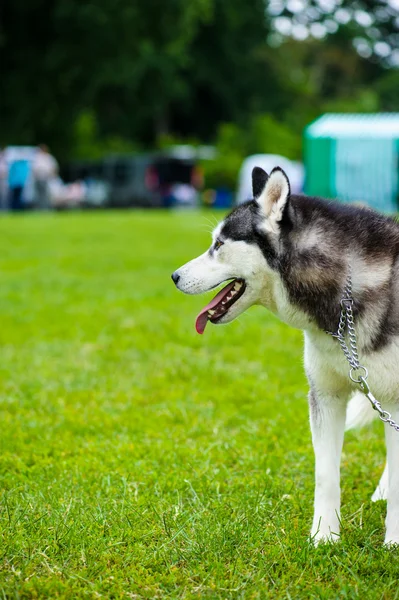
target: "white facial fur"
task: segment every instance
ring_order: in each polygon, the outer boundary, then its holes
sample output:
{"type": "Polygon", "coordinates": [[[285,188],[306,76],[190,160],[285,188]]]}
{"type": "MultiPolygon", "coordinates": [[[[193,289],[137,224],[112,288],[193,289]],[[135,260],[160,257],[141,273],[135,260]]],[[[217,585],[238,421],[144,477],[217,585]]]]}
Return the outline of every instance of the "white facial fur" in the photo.
{"type": "MultiPolygon", "coordinates": [[[[242,296],[233,304],[225,315],[217,323],[229,323],[253,304],[261,303],[267,289],[271,287],[271,278],[272,272],[258,247],[254,244],[226,239],[221,247],[211,253],[208,251],[184,265],[176,272],[180,277],[177,288],[187,294],[201,294],[214,288],[229,279],[240,278],[245,280],[246,288],[242,296]]],[[[213,241],[217,239],[224,223],[221,223],[215,230],[213,234],[213,241]]]]}
{"type": "MultiPolygon", "coordinates": [[[[300,325],[298,321],[298,310],[291,306],[282,287],[281,281],[276,272],[271,269],[258,246],[244,241],[235,241],[225,238],[223,245],[211,252],[206,252],[200,256],[181,267],[176,273],[179,277],[177,288],[188,294],[199,294],[209,291],[229,279],[238,278],[244,279],[246,288],[242,296],[231,306],[226,314],[217,323],[229,323],[253,304],[261,304],[279,316],[283,320],[297,327],[303,325],[303,314],[300,315],[300,325]]],[[[285,174],[278,168],[273,170],[269,178],[265,179],[264,188],[256,199],[264,217],[262,228],[270,234],[277,243],[279,230],[278,222],[281,218],[284,207],[290,192],[289,182],[285,174]]],[[[213,236],[213,243],[218,239],[223,229],[223,222],[216,227],[213,236]]],[[[306,325],[310,321],[306,317],[306,325]]]]}

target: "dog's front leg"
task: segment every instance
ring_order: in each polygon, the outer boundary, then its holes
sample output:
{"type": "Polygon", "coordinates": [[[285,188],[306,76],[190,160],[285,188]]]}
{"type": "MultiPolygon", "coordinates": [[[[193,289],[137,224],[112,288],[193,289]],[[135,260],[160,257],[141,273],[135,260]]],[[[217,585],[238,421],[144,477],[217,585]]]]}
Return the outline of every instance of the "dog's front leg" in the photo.
{"type": "Polygon", "coordinates": [[[315,457],[315,488],[314,515],[311,536],[314,543],[337,541],[339,537],[340,525],[340,463],[344,434],[346,411],[346,399],[339,396],[323,394],[312,389],[309,395],[311,428],[315,457]]]}
{"type": "MultiPolygon", "coordinates": [[[[387,451],[387,460],[389,477],[388,490],[385,545],[389,545],[399,544],[399,432],[394,429],[386,423],[385,428],[387,451]]],[[[391,413],[394,421],[399,423],[399,405],[393,408],[388,406],[387,408],[391,413]]]]}

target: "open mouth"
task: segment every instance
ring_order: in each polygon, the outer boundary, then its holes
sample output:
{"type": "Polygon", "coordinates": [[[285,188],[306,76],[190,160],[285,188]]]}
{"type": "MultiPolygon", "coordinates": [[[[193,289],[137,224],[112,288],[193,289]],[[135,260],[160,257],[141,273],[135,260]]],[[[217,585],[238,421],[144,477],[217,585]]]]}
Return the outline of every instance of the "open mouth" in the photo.
{"type": "Polygon", "coordinates": [[[215,323],[219,321],[228,311],[231,306],[242,296],[246,288],[245,281],[237,278],[226,285],[201,311],[197,317],[196,322],[196,330],[199,334],[203,334],[208,321],[215,323]]]}

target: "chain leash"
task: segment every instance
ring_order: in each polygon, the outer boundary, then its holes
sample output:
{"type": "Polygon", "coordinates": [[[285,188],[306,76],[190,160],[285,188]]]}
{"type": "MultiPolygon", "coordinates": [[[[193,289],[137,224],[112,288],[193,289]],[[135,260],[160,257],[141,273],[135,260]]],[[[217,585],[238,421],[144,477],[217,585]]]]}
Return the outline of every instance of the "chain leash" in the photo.
{"type": "Polygon", "coordinates": [[[362,392],[370,402],[374,410],[378,412],[380,420],[389,425],[399,432],[399,425],[392,418],[391,414],[383,409],[380,402],[374,396],[371,391],[367,382],[368,375],[368,371],[359,361],[357,345],[356,333],[354,324],[352,286],[351,276],[349,275],[340,304],[341,304],[341,312],[337,333],[326,332],[337,340],[350,366],[349,375],[351,381],[358,385],[362,392]],[[345,335],[346,329],[349,342],[348,346],[345,335]]]}

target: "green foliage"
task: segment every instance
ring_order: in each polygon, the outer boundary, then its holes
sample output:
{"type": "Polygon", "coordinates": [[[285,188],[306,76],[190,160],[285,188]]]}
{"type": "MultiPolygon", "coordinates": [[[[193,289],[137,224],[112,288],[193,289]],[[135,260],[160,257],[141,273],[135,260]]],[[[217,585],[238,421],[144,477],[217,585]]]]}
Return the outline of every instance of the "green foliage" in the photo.
{"type": "Polygon", "coordinates": [[[246,154],[246,142],[244,133],[237,125],[230,123],[224,123],[219,128],[216,143],[216,156],[214,160],[210,161],[204,161],[203,166],[205,178],[205,186],[211,188],[218,188],[225,187],[234,191],[236,185],[238,172],[241,165],[242,161],[246,154]]]}
{"type": "Polygon", "coordinates": [[[188,138],[184,138],[184,139],[179,136],[170,133],[166,134],[159,135],[156,141],[156,148],[162,150],[172,147],[182,145],[187,145],[195,147],[199,146],[200,144],[199,140],[193,137],[188,138]]]}
{"type": "Polygon", "coordinates": [[[287,125],[278,121],[270,114],[266,114],[254,118],[251,122],[249,147],[253,149],[252,153],[258,152],[263,153],[267,153],[280,154],[288,158],[297,160],[301,158],[301,137],[290,129],[287,125]]]}
{"type": "Polygon", "coordinates": [[[394,70],[396,71],[388,72],[378,80],[376,92],[379,96],[382,110],[398,112],[399,110],[399,70],[394,70]]]}
{"type": "Polygon", "coordinates": [[[335,99],[328,102],[328,101],[324,104],[325,112],[330,112],[353,113],[360,112],[365,113],[374,112],[378,112],[379,104],[378,96],[373,89],[363,89],[358,91],[356,97],[345,98],[345,97],[335,99]]]}
{"type": "Polygon", "coordinates": [[[87,110],[80,113],[76,120],[74,128],[73,155],[73,159],[92,160],[99,159],[109,154],[118,153],[127,153],[137,151],[137,146],[125,139],[117,136],[100,137],[98,130],[97,120],[93,111],[87,110]]]}
{"type": "Polygon", "coordinates": [[[300,5],[283,0],[273,7],[273,14],[277,17],[284,16],[288,26],[284,28],[284,34],[275,34],[280,39],[294,32],[295,28],[299,25],[317,38],[324,35],[328,45],[331,40],[336,47],[346,48],[351,52],[355,47],[359,55],[369,60],[370,66],[375,65],[390,67],[397,64],[398,33],[399,29],[397,5],[391,0],[337,0],[327,3],[323,3],[318,0],[308,0],[300,5]],[[313,28],[314,24],[318,31],[318,35],[313,28]]]}
{"type": "Polygon", "coordinates": [[[2,87],[8,91],[0,96],[0,133],[2,142],[24,141],[28,143],[46,140],[59,155],[63,155],[74,146],[72,124],[87,107],[94,111],[101,136],[121,136],[128,139],[136,138],[143,142],[152,141],[167,117],[167,110],[172,100],[184,96],[188,84],[183,75],[183,69],[188,63],[189,54],[188,47],[199,26],[212,18],[212,0],[181,0],[165,3],[158,0],[136,3],[126,0],[87,3],[76,0],[56,0],[49,6],[41,0],[16,0],[7,6],[0,25],[0,50],[2,54],[2,87]]]}
{"type": "Polygon", "coordinates": [[[234,191],[236,186],[238,173],[242,162],[249,155],[260,153],[268,153],[277,154],[294,159],[300,158],[301,152],[301,135],[292,131],[285,125],[268,114],[254,116],[250,119],[246,127],[240,127],[232,123],[224,123],[219,128],[216,144],[217,154],[215,161],[204,162],[206,186],[211,187],[226,187],[234,191]]]}
{"type": "MultiPolygon", "coordinates": [[[[397,44],[397,15],[390,3],[376,3],[360,0],[355,5],[347,0],[340,3],[340,11],[351,16],[347,23],[334,23],[335,11],[327,11],[315,0],[309,0],[301,9],[294,3],[282,2],[273,6],[273,18],[263,0],[187,0],[133,2],[129,0],[105,0],[87,3],[76,0],[54,0],[50,4],[40,0],[14,0],[5,3],[0,22],[0,58],[2,66],[0,104],[0,144],[47,142],[60,160],[80,156],[87,159],[112,149],[119,151],[152,148],[163,136],[212,143],[221,124],[232,123],[245,132],[249,123],[259,115],[270,115],[268,124],[257,123],[263,139],[251,142],[250,147],[263,147],[268,139],[284,142],[285,154],[299,156],[298,143],[303,127],[330,106],[358,111],[379,109],[398,110],[396,79],[385,70],[397,44]],[[311,36],[300,42],[278,34],[273,25],[277,10],[289,22],[325,27],[326,37],[320,41],[311,36]],[[377,56],[378,46],[383,55],[390,48],[389,56],[377,56]],[[269,128],[275,132],[274,138],[268,135],[269,128]]],[[[230,182],[233,166],[227,166],[221,178],[230,182]]]]}
{"type": "Polygon", "coordinates": [[[370,504],[369,499],[381,473],[384,458],[383,429],[378,426],[347,437],[343,458],[343,540],[333,547],[310,548],[307,538],[311,523],[313,483],[313,461],[302,359],[302,334],[282,324],[260,307],[251,309],[243,318],[223,328],[209,325],[204,337],[194,333],[194,319],[205,298],[184,296],[173,287],[169,273],[207,247],[210,212],[199,213],[113,213],[10,216],[0,219],[1,318],[0,405],[0,597],[5,598],[40,598],[235,599],[346,599],[393,600],[398,598],[399,563],[397,551],[382,549],[385,503],[370,504]]]}

